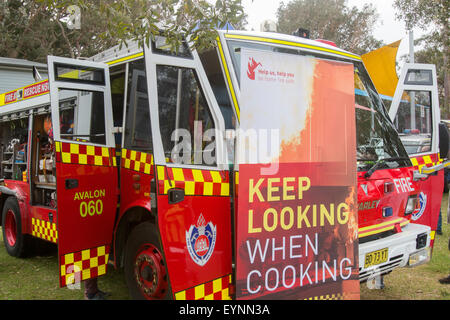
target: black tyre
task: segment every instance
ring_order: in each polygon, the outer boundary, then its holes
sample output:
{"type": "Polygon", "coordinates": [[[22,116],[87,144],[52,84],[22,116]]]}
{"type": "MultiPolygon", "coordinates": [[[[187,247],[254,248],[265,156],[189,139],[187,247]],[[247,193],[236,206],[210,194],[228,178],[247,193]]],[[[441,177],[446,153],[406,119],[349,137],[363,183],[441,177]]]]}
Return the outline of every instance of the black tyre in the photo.
{"type": "Polygon", "coordinates": [[[12,256],[17,257],[25,257],[29,252],[29,244],[30,240],[28,236],[22,233],[22,227],[20,209],[16,198],[10,197],[5,201],[2,213],[2,217],[3,239],[7,253],[12,256]]]}
{"type": "Polygon", "coordinates": [[[127,241],[125,253],[124,269],[126,282],[132,299],[143,300],[172,299],[166,264],[163,257],[159,238],[154,226],[148,222],[144,222],[133,229],[127,241]]]}

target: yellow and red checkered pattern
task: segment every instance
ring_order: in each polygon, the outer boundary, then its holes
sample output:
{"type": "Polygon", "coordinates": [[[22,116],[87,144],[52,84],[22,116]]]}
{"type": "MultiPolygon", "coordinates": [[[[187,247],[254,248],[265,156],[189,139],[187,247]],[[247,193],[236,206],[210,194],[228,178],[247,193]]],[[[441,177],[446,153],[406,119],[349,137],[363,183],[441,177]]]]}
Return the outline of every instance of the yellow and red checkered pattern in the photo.
{"type": "Polygon", "coordinates": [[[191,288],[175,293],[175,299],[178,300],[231,300],[230,291],[232,281],[231,274],[214,280],[191,288]]]}
{"type": "Polygon", "coordinates": [[[184,189],[186,195],[218,196],[230,196],[228,172],[223,172],[211,170],[206,170],[182,168],[174,168],[162,166],[158,166],[157,171],[159,183],[159,192],[162,194],[167,194],[168,190],[172,188],[179,188],[184,189]]]}
{"type": "Polygon", "coordinates": [[[61,286],[77,283],[84,280],[97,277],[106,274],[106,270],[109,256],[110,247],[105,245],[72,253],[66,254],[60,257],[60,280],[61,286]]]}
{"type": "Polygon", "coordinates": [[[411,157],[411,161],[414,168],[415,169],[421,171],[423,166],[427,167],[431,167],[438,164],[442,163],[443,161],[438,153],[435,154],[425,155],[421,156],[413,157],[411,157]]]}
{"type": "Polygon", "coordinates": [[[39,219],[32,217],[32,235],[39,238],[55,243],[57,243],[58,235],[57,227],[55,223],[51,223],[51,222],[40,219],[39,219]]]}
{"type": "MultiPolygon", "coordinates": [[[[354,299],[355,297],[355,293],[351,293],[342,292],[338,293],[326,294],[323,295],[306,298],[303,300],[343,300],[354,299]]],[[[357,293],[356,296],[358,295],[357,293]]]]}
{"type": "Polygon", "coordinates": [[[152,174],[153,170],[153,155],[148,153],[141,152],[132,150],[122,149],[121,160],[121,167],[139,172],[146,174],[152,174]]]}
{"type": "Polygon", "coordinates": [[[96,146],[62,142],[56,140],[55,144],[56,152],[56,161],[64,163],[85,165],[102,166],[116,166],[116,160],[115,156],[110,156],[115,154],[114,148],[102,147],[96,146]]]}

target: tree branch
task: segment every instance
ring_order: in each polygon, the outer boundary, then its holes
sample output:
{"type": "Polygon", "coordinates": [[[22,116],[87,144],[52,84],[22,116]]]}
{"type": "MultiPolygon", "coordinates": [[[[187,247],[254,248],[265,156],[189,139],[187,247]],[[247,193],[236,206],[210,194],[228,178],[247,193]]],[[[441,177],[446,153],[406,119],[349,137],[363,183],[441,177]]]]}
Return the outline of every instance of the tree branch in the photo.
{"type": "Polygon", "coordinates": [[[60,28],[63,38],[65,41],[67,45],[70,52],[71,58],[73,58],[74,60],[75,57],[72,46],[67,36],[63,26],[60,20],[60,14],[58,13],[56,17],[56,21],[58,25],[60,28]]]}

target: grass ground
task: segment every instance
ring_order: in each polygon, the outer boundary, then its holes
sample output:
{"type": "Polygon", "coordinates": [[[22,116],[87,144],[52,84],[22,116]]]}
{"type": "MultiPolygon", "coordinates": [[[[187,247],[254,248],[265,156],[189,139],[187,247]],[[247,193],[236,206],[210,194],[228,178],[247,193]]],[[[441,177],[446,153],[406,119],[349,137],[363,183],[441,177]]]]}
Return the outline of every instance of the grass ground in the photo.
{"type": "MultiPolygon", "coordinates": [[[[44,254],[23,259],[14,258],[8,255],[4,247],[3,241],[1,241],[0,248],[0,300],[32,300],[36,299],[45,300],[78,300],[83,299],[83,292],[82,288],[76,287],[72,289],[64,288],[59,288],[58,279],[58,263],[56,246],[47,250],[44,254]]],[[[111,266],[107,275],[99,278],[99,286],[102,290],[114,293],[111,299],[128,299],[128,293],[122,272],[116,271],[111,266]]]]}
{"type": "MultiPolygon", "coordinates": [[[[447,222],[446,216],[448,200],[445,193],[442,201],[443,223],[443,235],[436,236],[432,260],[427,264],[414,268],[398,268],[384,278],[385,288],[381,290],[369,289],[366,283],[361,284],[361,300],[402,300],[406,299],[423,300],[450,300],[450,285],[439,284],[438,280],[450,275],[450,253],[448,249],[448,243],[450,235],[450,226],[447,222]]],[[[83,291],[79,288],[71,289],[58,287],[58,264],[56,247],[51,247],[42,254],[24,259],[13,258],[6,253],[3,241],[0,241],[0,300],[76,300],[83,299],[83,291]]],[[[129,298],[122,271],[110,267],[107,275],[99,278],[99,286],[102,290],[112,293],[111,299],[117,299],[124,300],[129,298]]]]}
{"type": "Polygon", "coordinates": [[[388,275],[384,277],[385,289],[379,290],[369,289],[367,284],[361,283],[361,299],[370,300],[404,300],[408,299],[419,300],[450,300],[450,284],[440,284],[438,280],[450,275],[450,253],[448,248],[448,244],[450,235],[450,226],[447,221],[448,194],[444,194],[441,206],[443,235],[436,235],[432,258],[429,263],[413,268],[398,268],[388,275]]]}

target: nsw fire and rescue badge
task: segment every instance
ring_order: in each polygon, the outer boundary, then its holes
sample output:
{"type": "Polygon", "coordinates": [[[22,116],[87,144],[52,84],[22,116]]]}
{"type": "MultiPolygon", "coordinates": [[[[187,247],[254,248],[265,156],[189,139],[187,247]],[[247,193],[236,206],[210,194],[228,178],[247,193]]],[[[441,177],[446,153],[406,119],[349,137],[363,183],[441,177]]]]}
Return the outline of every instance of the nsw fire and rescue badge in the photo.
{"type": "Polygon", "coordinates": [[[419,208],[416,209],[412,214],[411,219],[414,221],[418,220],[423,214],[426,208],[427,202],[427,195],[422,192],[420,192],[419,197],[419,208]]]}
{"type": "Polygon", "coordinates": [[[206,223],[206,221],[202,214],[200,214],[196,225],[191,225],[189,229],[186,233],[186,240],[188,251],[193,261],[200,266],[204,266],[208,261],[212,254],[213,253],[216,239],[216,226],[210,222],[206,223]]]}

